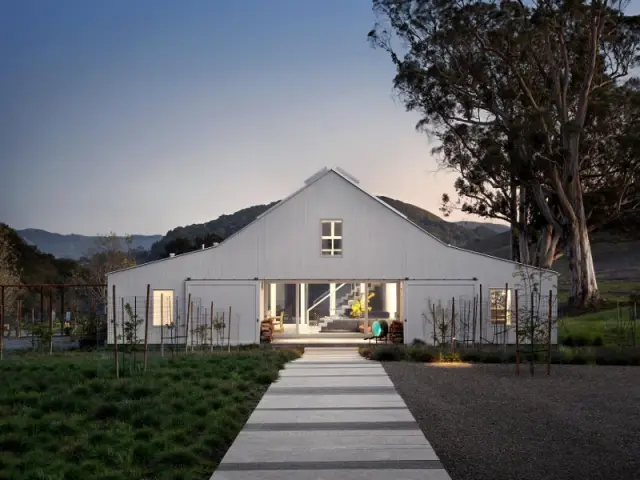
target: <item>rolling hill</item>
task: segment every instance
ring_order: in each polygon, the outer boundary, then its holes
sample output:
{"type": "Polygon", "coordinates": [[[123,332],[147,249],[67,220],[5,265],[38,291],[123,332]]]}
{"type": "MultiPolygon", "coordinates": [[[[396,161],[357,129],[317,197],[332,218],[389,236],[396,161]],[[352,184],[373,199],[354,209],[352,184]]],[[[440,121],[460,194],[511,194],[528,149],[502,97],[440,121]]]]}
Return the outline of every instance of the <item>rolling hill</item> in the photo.
{"type": "MultiPolygon", "coordinates": [[[[25,229],[21,230],[17,230],[17,234],[29,245],[36,246],[41,252],[53,255],[57,258],[64,258],[76,260],[90,253],[98,237],[74,234],[66,235],[50,232],[38,229],[25,229]]],[[[149,250],[153,244],[163,238],[162,235],[133,235],[133,249],[149,250]]]]}
{"type": "MultiPolygon", "coordinates": [[[[197,240],[212,234],[222,238],[226,238],[252,222],[258,216],[279,202],[272,202],[268,204],[257,205],[240,210],[232,214],[225,214],[209,222],[178,227],[170,231],[160,240],[152,246],[148,256],[148,260],[163,258],[174,252],[169,251],[180,238],[192,242],[192,248],[199,248],[193,243],[197,240]]],[[[489,237],[496,235],[492,228],[486,228],[478,222],[470,228],[451,222],[446,221],[434,214],[417,206],[384,196],[380,196],[379,198],[408,217],[427,231],[445,242],[453,245],[460,246],[489,237]]]]}

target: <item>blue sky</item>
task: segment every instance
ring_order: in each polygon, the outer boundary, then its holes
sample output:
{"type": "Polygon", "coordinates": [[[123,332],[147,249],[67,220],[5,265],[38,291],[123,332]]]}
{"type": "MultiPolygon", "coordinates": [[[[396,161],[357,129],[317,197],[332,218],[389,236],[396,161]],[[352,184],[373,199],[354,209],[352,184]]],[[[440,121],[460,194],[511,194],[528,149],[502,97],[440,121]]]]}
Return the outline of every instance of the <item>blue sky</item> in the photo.
{"type": "Polygon", "coordinates": [[[437,164],[431,159],[428,139],[414,131],[415,115],[407,113],[392,92],[393,67],[385,53],[371,49],[365,38],[374,21],[369,0],[236,0],[232,2],[212,0],[60,1],[6,0],[0,6],[0,136],[0,220],[16,228],[35,227],[63,233],[163,233],[176,226],[207,221],[244,207],[281,198],[300,187],[305,179],[323,166],[339,165],[359,178],[365,188],[437,211],[441,193],[451,188],[452,176],[434,172],[437,164]]]}

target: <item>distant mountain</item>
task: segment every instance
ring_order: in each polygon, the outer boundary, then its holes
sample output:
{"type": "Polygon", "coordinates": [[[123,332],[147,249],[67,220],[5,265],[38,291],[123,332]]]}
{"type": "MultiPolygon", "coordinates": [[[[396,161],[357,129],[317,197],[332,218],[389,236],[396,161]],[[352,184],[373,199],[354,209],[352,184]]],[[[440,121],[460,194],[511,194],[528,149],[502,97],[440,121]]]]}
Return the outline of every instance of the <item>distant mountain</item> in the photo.
{"type": "Polygon", "coordinates": [[[24,240],[18,232],[7,225],[0,223],[0,234],[8,239],[9,245],[16,257],[16,266],[20,273],[20,281],[23,283],[64,283],[70,279],[77,264],[78,263],[70,259],[66,259],[56,258],[50,254],[41,252],[38,247],[30,244],[24,240]]]}
{"type": "MultiPolygon", "coordinates": [[[[272,202],[264,205],[257,205],[240,210],[232,214],[223,215],[207,223],[190,225],[173,229],[152,246],[148,256],[148,260],[153,260],[165,257],[172,253],[180,253],[199,248],[202,242],[210,246],[205,240],[213,235],[219,238],[224,239],[243,228],[264,212],[279,202],[272,202]]],[[[434,214],[417,206],[384,196],[380,196],[379,198],[409,218],[427,231],[445,242],[453,245],[460,246],[495,235],[494,231],[490,228],[481,228],[471,229],[452,222],[448,222],[434,214]]],[[[485,224],[478,223],[478,227],[485,224]]]]}
{"type": "Polygon", "coordinates": [[[492,230],[495,233],[502,233],[508,231],[510,227],[508,225],[489,222],[465,221],[457,221],[456,224],[469,229],[476,230],[477,228],[488,229],[492,230]]]}
{"type": "MultiPolygon", "coordinates": [[[[26,244],[37,247],[41,252],[50,254],[58,258],[64,258],[76,260],[89,253],[95,245],[98,236],[90,236],[74,234],[66,235],[50,232],[38,229],[25,229],[23,230],[18,230],[17,234],[23,239],[26,244]]],[[[163,238],[162,235],[132,235],[133,249],[149,250],[153,244],[163,238]]]]}

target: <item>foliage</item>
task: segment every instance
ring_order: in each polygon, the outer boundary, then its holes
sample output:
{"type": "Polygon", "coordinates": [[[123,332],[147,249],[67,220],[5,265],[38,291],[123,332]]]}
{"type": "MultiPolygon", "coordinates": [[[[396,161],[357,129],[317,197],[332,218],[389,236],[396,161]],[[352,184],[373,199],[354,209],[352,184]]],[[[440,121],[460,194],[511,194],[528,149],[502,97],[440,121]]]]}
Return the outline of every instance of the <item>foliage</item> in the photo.
{"type": "MultiPolygon", "coordinates": [[[[364,314],[365,308],[365,304],[364,299],[360,298],[350,301],[350,306],[351,310],[349,315],[354,318],[361,318],[364,314]]],[[[370,292],[367,300],[369,301],[375,296],[375,292],[370,292]]],[[[372,311],[372,306],[368,305],[368,311],[372,311]]]]}
{"type": "Polygon", "coordinates": [[[125,478],[130,480],[179,478],[189,480],[209,478],[270,383],[275,380],[284,363],[298,356],[294,351],[275,350],[253,350],[230,354],[184,356],[169,360],[158,357],[150,358],[148,375],[114,379],[111,358],[97,359],[91,354],[69,354],[62,356],[28,356],[2,362],[0,368],[3,387],[0,391],[0,478],[94,479],[125,478]]]}
{"type": "MultiPolygon", "coordinates": [[[[515,364],[516,360],[515,349],[511,348],[507,350],[481,350],[469,348],[462,349],[456,352],[444,352],[437,348],[424,346],[378,345],[374,346],[362,347],[360,353],[364,358],[375,361],[408,361],[426,363],[455,363],[459,362],[476,363],[496,363],[515,364]]],[[[599,347],[588,347],[584,348],[562,348],[551,353],[551,364],[579,364],[640,366],[640,348],[629,347],[625,348],[599,347]]],[[[548,363],[548,354],[537,351],[533,353],[525,351],[520,354],[521,362],[538,363],[548,363]]]]}
{"type": "Polygon", "coordinates": [[[49,323],[41,323],[33,326],[31,330],[32,335],[34,335],[36,339],[36,348],[41,352],[50,350],[53,332],[49,323]]]}
{"type": "Polygon", "coordinates": [[[616,108],[604,108],[609,102],[623,107],[625,94],[633,84],[620,85],[619,81],[637,64],[640,41],[640,20],[622,13],[623,2],[543,1],[533,3],[466,0],[455,2],[443,0],[374,0],[374,8],[383,21],[369,35],[374,45],[387,51],[398,70],[394,83],[408,110],[417,111],[422,117],[417,127],[440,139],[439,153],[444,167],[460,173],[454,187],[465,202],[461,208],[469,213],[508,221],[515,231],[514,248],[521,261],[548,267],[558,255],[561,240],[568,246],[573,281],[571,300],[579,306],[597,300],[598,295],[588,233],[597,212],[606,211],[606,218],[639,209],[637,183],[640,173],[637,151],[637,109],[616,117],[616,108]],[[405,55],[398,54],[391,44],[395,35],[404,42],[405,55]]]}
{"type": "MultiPolygon", "coordinates": [[[[18,268],[18,263],[14,247],[11,241],[8,229],[4,225],[0,225],[0,284],[15,284],[20,283],[20,272],[18,268]]],[[[4,292],[4,297],[0,302],[4,302],[4,311],[6,315],[14,306],[19,294],[18,288],[7,288],[4,292]]],[[[0,332],[3,336],[5,332],[0,332]]]]}
{"type": "Polygon", "coordinates": [[[123,238],[117,236],[113,231],[108,234],[98,236],[94,248],[90,250],[89,256],[82,258],[79,262],[79,266],[74,273],[74,280],[79,284],[85,284],[93,297],[100,302],[105,303],[107,299],[107,289],[98,285],[106,285],[108,273],[121,269],[135,266],[136,262],[135,257],[135,252],[132,246],[132,240],[131,236],[127,235],[123,238]]]}
{"type": "Polygon", "coordinates": [[[106,341],[107,335],[107,322],[102,319],[94,310],[92,312],[80,314],[76,313],[74,316],[75,325],[71,335],[78,339],[81,348],[98,345],[101,342],[106,341]]]}

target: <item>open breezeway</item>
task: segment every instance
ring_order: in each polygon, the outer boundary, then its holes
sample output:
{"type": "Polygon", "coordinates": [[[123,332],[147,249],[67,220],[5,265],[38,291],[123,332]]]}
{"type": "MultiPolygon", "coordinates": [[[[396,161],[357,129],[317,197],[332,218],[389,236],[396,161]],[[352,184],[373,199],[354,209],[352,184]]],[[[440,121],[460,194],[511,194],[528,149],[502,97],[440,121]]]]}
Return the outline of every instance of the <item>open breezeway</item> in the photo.
{"type": "Polygon", "coordinates": [[[380,364],[363,360],[355,348],[307,348],[302,358],[287,364],[278,381],[271,385],[213,475],[212,480],[264,479],[343,480],[359,479],[446,480],[450,479],[435,453],[380,364]]]}

